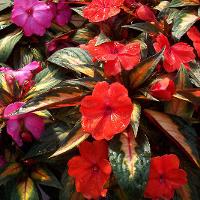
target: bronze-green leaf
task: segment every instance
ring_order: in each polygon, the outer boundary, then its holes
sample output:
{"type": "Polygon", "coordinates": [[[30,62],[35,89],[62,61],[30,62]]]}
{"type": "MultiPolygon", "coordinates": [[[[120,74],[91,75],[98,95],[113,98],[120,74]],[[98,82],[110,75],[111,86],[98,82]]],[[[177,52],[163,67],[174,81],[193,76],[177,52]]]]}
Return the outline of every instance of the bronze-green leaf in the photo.
{"type": "Polygon", "coordinates": [[[1,167],[0,174],[0,184],[4,184],[5,183],[13,178],[14,178],[19,175],[22,171],[23,170],[21,164],[14,162],[10,162],[12,163],[7,163],[2,169],[1,167]]]}
{"type": "Polygon", "coordinates": [[[34,183],[31,178],[27,177],[25,177],[18,181],[15,187],[16,187],[13,191],[12,193],[11,200],[39,200],[39,198],[36,187],[34,183]]]}
{"type": "Polygon", "coordinates": [[[82,142],[88,138],[89,134],[83,131],[83,130],[80,125],[81,124],[79,124],[75,126],[71,131],[68,136],[67,136],[62,144],[50,157],[50,158],[53,157],[60,155],[67,152],[68,151],[77,146],[82,142]]]}
{"type": "Polygon", "coordinates": [[[157,65],[161,59],[164,51],[164,49],[159,53],[158,53],[153,56],[146,59],[137,65],[134,69],[130,71],[129,76],[130,84],[132,88],[136,88],[143,84],[152,74],[152,73],[155,69],[157,65]]]}
{"type": "Polygon", "coordinates": [[[153,110],[145,109],[145,113],[149,119],[153,122],[170,138],[179,146],[183,149],[186,154],[193,162],[196,166],[200,167],[200,161],[197,149],[197,136],[192,135],[192,134],[189,129],[186,125],[186,122],[183,123],[186,127],[187,129],[185,130],[181,127],[178,124],[171,116],[164,113],[158,112],[153,110]],[[187,132],[187,136],[186,134],[187,132]]]}
{"type": "Polygon", "coordinates": [[[127,130],[121,134],[115,137],[112,140],[109,147],[109,159],[112,166],[113,172],[116,178],[118,183],[126,195],[128,199],[133,200],[137,200],[142,198],[144,190],[148,177],[150,162],[151,153],[150,152],[150,145],[146,136],[139,133],[136,139],[134,136],[131,125],[127,130]]]}
{"type": "Polygon", "coordinates": [[[57,188],[61,189],[62,188],[61,185],[55,176],[51,171],[46,168],[40,167],[36,167],[36,169],[35,167],[31,173],[31,178],[38,183],[41,184],[57,188]]]}
{"type": "Polygon", "coordinates": [[[191,6],[200,6],[200,1],[198,0],[172,0],[169,6],[170,7],[176,7],[191,6]]]}
{"type": "Polygon", "coordinates": [[[11,33],[0,39],[0,62],[5,62],[7,60],[11,53],[14,47],[21,38],[23,35],[21,30],[19,29],[17,29],[17,30],[11,33]]]}
{"type": "Polygon", "coordinates": [[[94,77],[94,64],[92,61],[92,59],[88,53],[84,50],[79,48],[72,47],[70,48],[65,48],[57,51],[48,58],[48,61],[52,63],[56,64],[60,66],[74,71],[80,73],[82,73],[88,76],[93,77],[94,77]]]}

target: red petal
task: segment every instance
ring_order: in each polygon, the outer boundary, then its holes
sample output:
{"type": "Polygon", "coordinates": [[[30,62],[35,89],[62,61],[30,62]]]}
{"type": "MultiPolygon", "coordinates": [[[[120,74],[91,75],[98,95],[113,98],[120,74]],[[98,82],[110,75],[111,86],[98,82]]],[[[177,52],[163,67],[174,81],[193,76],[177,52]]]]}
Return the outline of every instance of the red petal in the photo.
{"type": "Polygon", "coordinates": [[[121,65],[118,59],[115,60],[109,61],[107,61],[104,65],[104,71],[105,75],[109,77],[110,76],[115,76],[121,72],[121,65]]]}
{"type": "Polygon", "coordinates": [[[171,52],[172,50],[173,54],[177,54],[175,55],[180,59],[181,63],[187,63],[195,59],[195,55],[193,51],[193,48],[187,44],[182,42],[180,42],[176,44],[171,47],[171,52]]]}
{"type": "Polygon", "coordinates": [[[165,174],[166,178],[167,185],[168,184],[172,186],[172,187],[176,189],[182,186],[187,183],[187,175],[185,171],[181,169],[173,169],[175,170],[171,170],[165,174]]]}
{"type": "Polygon", "coordinates": [[[163,169],[165,173],[173,169],[178,169],[179,167],[180,162],[177,156],[173,154],[168,154],[170,155],[164,155],[161,157],[162,161],[162,163],[163,169]]]}
{"type": "Polygon", "coordinates": [[[98,22],[106,20],[111,17],[117,15],[120,11],[120,7],[123,3],[124,0],[94,0],[83,10],[84,16],[85,18],[89,19],[90,22],[98,22]]]}
{"type": "Polygon", "coordinates": [[[197,52],[198,57],[200,58],[200,42],[194,42],[193,44],[197,52]]]}
{"type": "Polygon", "coordinates": [[[164,199],[168,200],[172,199],[173,195],[174,195],[174,191],[169,185],[162,183],[158,180],[154,179],[152,180],[150,179],[147,184],[147,186],[146,186],[144,195],[146,198],[159,199],[164,199]]]}
{"type": "Polygon", "coordinates": [[[103,81],[104,82],[99,82],[96,84],[92,94],[92,96],[98,97],[103,99],[107,98],[109,88],[109,84],[107,82],[103,81]]]}
{"type": "Polygon", "coordinates": [[[92,165],[92,164],[80,156],[76,156],[72,158],[68,161],[68,174],[71,176],[78,178],[84,177],[85,176],[89,174],[87,173],[90,173],[92,165]]]}
{"type": "Polygon", "coordinates": [[[110,164],[108,160],[104,159],[103,161],[102,159],[99,165],[101,171],[105,174],[110,175],[112,171],[112,169],[110,164]]]}
{"type": "Polygon", "coordinates": [[[156,51],[156,52],[160,52],[162,49],[162,48],[166,47],[166,50],[165,51],[169,49],[170,47],[170,46],[169,42],[166,36],[162,34],[161,33],[158,37],[157,35],[156,42],[154,43],[154,47],[156,51]]]}
{"type": "Polygon", "coordinates": [[[196,27],[194,26],[191,28],[190,29],[187,33],[188,37],[194,42],[200,42],[200,33],[196,27]]]}

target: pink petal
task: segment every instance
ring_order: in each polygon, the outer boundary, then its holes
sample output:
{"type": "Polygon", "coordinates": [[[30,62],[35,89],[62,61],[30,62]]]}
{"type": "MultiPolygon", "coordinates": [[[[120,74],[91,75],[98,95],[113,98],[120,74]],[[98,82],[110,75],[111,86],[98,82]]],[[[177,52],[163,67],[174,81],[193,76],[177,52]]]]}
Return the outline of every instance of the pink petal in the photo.
{"type": "Polygon", "coordinates": [[[42,118],[35,114],[31,113],[30,113],[26,115],[24,119],[24,124],[27,130],[31,132],[33,136],[36,140],[39,140],[42,133],[44,129],[44,122],[42,118]]]}
{"type": "Polygon", "coordinates": [[[34,61],[32,62],[27,65],[23,67],[23,70],[27,71],[31,71],[33,73],[37,73],[41,71],[42,69],[41,63],[36,61],[34,61]]]}
{"type": "Polygon", "coordinates": [[[13,71],[11,75],[15,78],[16,81],[18,81],[18,84],[21,86],[23,86],[25,81],[28,81],[32,79],[32,73],[30,71],[26,71],[20,70],[18,71],[13,71]]]}
{"type": "Polygon", "coordinates": [[[44,27],[37,23],[33,17],[31,16],[30,16],[27,21],[23,28],[25,36],[30,36],[34,34],[41,36],[43,36],[44,35],[46,30],[45,29],[44,27]]]}
{"type": "Polygon", "coordinates": [[[4,116],[3,114],[4,118],[10,119],[14,119],[12,120],[17,119],[18,119],[22,117],[22,115],[18,116],[20,115],[16,116],[9,116],[9,115],[17,110],[22,106],[25,104],[22,102],[16,102],[11,104],[10,104],[6,107],[4,111],[4,116]]]}
{"type": "Polygon", "coordinates": [[[22,140],[20,136],[20,121],[17,119],[9,119],[7,122],[7,132],[17,144],[18,146],[22,146],[23,144],[22,140]]]}
{"type": "Polygon", "coordinates": [[[26,22],[28,18],[28,14],[21,8],[16,8],[14,9],[13,9],[11,18],[13,23],[15,23],[17,25],[22,27],[26,22]]]}

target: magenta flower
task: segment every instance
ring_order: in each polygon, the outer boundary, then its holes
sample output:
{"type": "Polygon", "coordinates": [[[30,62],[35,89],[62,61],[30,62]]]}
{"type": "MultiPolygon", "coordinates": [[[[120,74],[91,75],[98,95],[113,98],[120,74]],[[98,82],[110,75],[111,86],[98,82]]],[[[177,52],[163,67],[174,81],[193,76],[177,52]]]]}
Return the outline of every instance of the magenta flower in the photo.
{"type": "Polygon", "coordinates": [[[34,61],[30,63],[22,68],[18,70],[14,70],[9,68],[5,68],[5,67],[0,68],[0,72],[1,72],[5,73],[5,77],[7,82],[10,84],[14,83],[12,82],[14,81],[18,81],[16,82],[20,85],[18,86],[23,86],[28,83],[31,83],[31,80],[35,74],[36,74],[42,70],[42,66],[41,66],[40,62],[34,61]]]}
{"type": "Polygon", "coordinates": [[[47,27],[48,29],[51,25],[51,21],[53,17],[53,15],[50,6],[45,3],[46,2],[35,0],[14,0],[14,5],[11,18],[13,23],[14,23],[18,26],[23,28],[23,29],[25,36],[30,36],[34,34],[41,36],[45,35],[46,29],[47,27]]]}
{"type": "Polygon", "coordinates": [[[4,113],[4,118],[7,119],[6,126],[7,124],[7,132],[17,144],[18,146],[22,146],[23,144],[23,136],[28,133],[32,133],[30,134],[37,140],[39,139],[44,129],[44,119],[34,113],[22,114],[24,115],[10,116],[10,115],[24,105],[24,103],[22,102],[16,102],[11,104],[10,104],[5,108],[4,113]]]}
{"type": "Polygon", "coordinates": [[[58,25],[63,26],[69,22],[71,17],[72,12],[70,8],[65,2],[65,0],[61,0],[57,3],[50,2],[52,1],[50,0],[48,3],[50,6],[55,20],[58,25]]]}

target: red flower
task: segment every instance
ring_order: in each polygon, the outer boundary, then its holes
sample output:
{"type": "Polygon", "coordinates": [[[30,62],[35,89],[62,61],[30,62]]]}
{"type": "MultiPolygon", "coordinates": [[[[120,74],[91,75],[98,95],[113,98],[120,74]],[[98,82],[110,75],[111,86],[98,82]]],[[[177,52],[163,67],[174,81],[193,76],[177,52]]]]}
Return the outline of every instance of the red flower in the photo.
{"type": "Polygon", "coordinates": [[[164,69],[168,72],[172,72],[179,69],[181,66],[181,64],[184,64],[188,69],[189,67],[188,63],[193,60],[195,59],[195,55],[193,51],[193,48],[187,44],[182,42],[177,43],[172,46],[170,46],[170,44],[167,38],[167,37],[162,34],[161,33],[158,37],[157,35],[156,42],[154,43],[154,47],[156,51],[156,52],[160,52],[165,46],[164,56],[164,60],[163,65],[164,69]]]}
{"type": "Polygon", "coordinates": [[[172,99],[173,95],[174,94],[176,89],[175,86],[174,81],[173,81],[166,77],[166,78],[161,79],[153,83],[150,88],[149,91],[152,96],[160,100],[166,101],[170,101],[172,99]]]}
{"type": "Polygon", "coordinates": [[[120,11],[120,6],[123,4],[124,0],[93,0],[85,9],[84,7],[83,13],[85,18],[89,19],[90,22],[98,22],[106,20],[111,17],[117,15],[120,11]]]}
{"type": "Polygon", "coordinates": [[[190,29],[187,33],[188,37],[193,41],[193,45],[197,52],[199,59],[200,57],[200,33],[198,29],[194,26],[191,28],[190,29]]]}
{"type": "Polygon", "coordinates": [[[108,160],[108,147],[106,142],[104,141],[95,141],[92,143],[86,141],[82,143],[81,143],[79,147],[79,150],[81,155],[80,156],[76,156],[69,160],[68,165],[68,174],[71,176],[75,177],[75,181],[76,187],[77,192],[81,192],[85,198],[92,199],[90,198],[96,199],[100,196],[105,196],[107,191],[107,190],[103,188],[103,187],[109,178],[110,175],[112,170],[110,164],[108,160]]]}
{"type": "Polygon", "coordinates": [[[152,22],[156,22],[156,18],[153,12],[148,6],[142,5],[137,8],[136,13],[137,17],[142,20],[152,22]]]}
{"type": "Polygon", "coordinates": [[[93,56],[95,60],[102,61],[104,62],[104,71],[106,76],[114,76],[120,73],[122,69],[129,70],[131,69],[140,62],[141,57],[140,52],[140,44],[135,42],[125,45],[118,42],[107,42],[97,46],[95,46],[96,42],[96,38],[93,38],[95,39],[89,41],[88,45],[81,45],[80,47],[86,50],[93,56]]]}
{"type": "Polygon", "coordinates": [[[96,85],[91,96],[87,96],[81,101],[81,105],[80,110],[82,114],[82,126],[85,131],[91,133],[93,137],[97,140],[105,139],[110,140],[114,135],[119,133],[126,129],[130,121],[132,111],[133,107],[130,98],[128,97],[128,93],[125,87],[119,83],[114,83],[110,85],[105,82],[100,82],[96,84],[96,85]]]}
{"type": "Polygon", "coordinates": [[[183,185],[187,183],[187,175],[185,171],[181,169],[179,169],[179,160],[177,156],[172,154],[168,155],[165,155],[160,157],[160,156],[152,158],[151,161],[148,184],[147,182],[144,196],[147,198],[158,199],[162,198],[163,199],[168,200],[172,199],[174,194],[174,190],[179,188],[183,185]]]}

